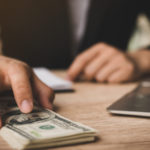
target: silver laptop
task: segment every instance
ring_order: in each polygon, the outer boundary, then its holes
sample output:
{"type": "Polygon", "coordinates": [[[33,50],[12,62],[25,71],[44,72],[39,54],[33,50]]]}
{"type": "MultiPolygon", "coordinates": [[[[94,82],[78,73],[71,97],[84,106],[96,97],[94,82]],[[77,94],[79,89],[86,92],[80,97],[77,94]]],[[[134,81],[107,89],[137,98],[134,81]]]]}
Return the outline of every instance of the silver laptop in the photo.
{"type": "Polygon", "coordinates": [[[137,88],[120,99],[107,108],[108,111],[113,114],[126,115],[137,116],[146,117],[150,117],[150,81],[143,81],[137,88]]]}

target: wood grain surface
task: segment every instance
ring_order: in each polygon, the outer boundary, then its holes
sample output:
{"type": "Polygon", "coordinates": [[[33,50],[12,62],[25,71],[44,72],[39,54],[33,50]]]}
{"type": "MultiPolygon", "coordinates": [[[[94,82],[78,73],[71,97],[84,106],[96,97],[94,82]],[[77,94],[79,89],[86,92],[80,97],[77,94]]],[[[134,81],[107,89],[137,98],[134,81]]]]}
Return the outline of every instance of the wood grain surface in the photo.
{"type": "MultiPolygon", "coordinates": [[[[146,118],[127,117],[119,116],[112,115],[107,112],[106,108],[111,104],[124,95],[134,89],[137,85],[137,83],[117,84],[104,84],[88,82],[79,82],[74,84],[75,92],[63,93],[57,93],[54,104],[54,108],[56,112],[70,119],[87,125],[97,129],[98,133],[97,135],[98,137],[95,142],[75,145],[62,147],[45,149],[46,150],[150,150],[150,119],[146,118]]],[[[11,150],[11,149],[0,137],[0,150],[11,150]]],[[[58,76],[65,77],[65,71],[54,71],[58,76]]]]}

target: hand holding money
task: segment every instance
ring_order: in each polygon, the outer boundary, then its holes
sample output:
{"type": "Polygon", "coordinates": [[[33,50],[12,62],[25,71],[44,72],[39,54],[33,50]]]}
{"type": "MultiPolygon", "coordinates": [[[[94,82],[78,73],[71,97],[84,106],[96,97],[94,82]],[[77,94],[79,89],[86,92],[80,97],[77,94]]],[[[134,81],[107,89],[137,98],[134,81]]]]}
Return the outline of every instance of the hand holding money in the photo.
{"type": "MultiPolygon", "coordinates": [[[[36,98],[40,105],[47,108],[52,109],[53,93],[52,89],[47,86],[37,78],[37,77],[33,72],[31,68],[25,63],[18,60],[7,57],[1,55],[0,58],[0,92],[6,90],[12,89],[16,102],[18,106],[23,113],[28,113],[32,111],[33,107],[33,98],[35,94],[36,96],[36,98]]],[[[1,106],[1,102],[0,100],[0,104],[1,106]]],[[[0,120],[0,124],[1,126],[1,122],[0,120]]]]}

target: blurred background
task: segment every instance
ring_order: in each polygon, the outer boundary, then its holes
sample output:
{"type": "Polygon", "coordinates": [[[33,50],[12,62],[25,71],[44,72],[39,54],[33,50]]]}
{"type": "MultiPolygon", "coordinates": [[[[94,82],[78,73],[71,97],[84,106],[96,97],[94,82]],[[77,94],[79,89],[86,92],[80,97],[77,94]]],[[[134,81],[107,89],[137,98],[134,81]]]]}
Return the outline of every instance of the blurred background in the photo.
{"type": "Polygon", "coordinates": [[[135,29],[129,41],[128,46],[128,50],[131,51],[135,51],[143,47],[146,47],[150,45],[150,21],[148,17],[144,14],[140,14],[137,19],[135,29]]]}

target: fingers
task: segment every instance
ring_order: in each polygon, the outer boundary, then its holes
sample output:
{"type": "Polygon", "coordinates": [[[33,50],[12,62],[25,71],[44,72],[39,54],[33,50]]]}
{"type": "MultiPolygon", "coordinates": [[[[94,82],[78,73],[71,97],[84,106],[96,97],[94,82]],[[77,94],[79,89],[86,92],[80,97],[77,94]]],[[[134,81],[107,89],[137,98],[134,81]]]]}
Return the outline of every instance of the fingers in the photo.
{"type": "Polygon", "coordinates": [[[39,80],[37,76],[33,73],[33,84],[35,95],[36,98],[40,105],[45,108],[51,109],[53,108],[52,105],[54,98],[54,94],[53,90],[46,85],[40,80],[39,80]]]}
{"type": "Polygon", "coordinates": [[[95,79],[99,82],[106,82],[104,81],[113,82],[121,82],[128,81],[134,78],[135,78],[134,71],[136,67],[136,64],[130,59],[129,59],[128,55],[120,51],[116,48],[107,44],[101,43],[99,44],[97,44],[81,54],[77,57],[69,69],[68,74],[73,80],[80,75],[81,71],[84,76],[84,78],[90,80],[95,79]],[[123,71],[119,71],[121,73],[118,73],[118,69],[123,71]],[[113,74],[113,76],[111,78],[110,76],[113,74]],[[117,72],[115,76],[114,73],[116,72],[117,72]],[[118,75],[120,77],[117,79],[118,75]]]}
{"type": "Polygon", "coordinates": [[[102,65],[108,61],[109,61],[110,57],[111,57],[116,53],[119,51],[115,48],[108,45],[104,43],[99,43],[97,44],[96,44],[78,56],[77,57],[70,67],[68,71],[68,78],[72,80],[76,79],[80,74],[82,71],[85,75],[85,79],[86,78],[89,80],[91,80],[94,76],[100,67],[102,67],[102,65]],[[102,55],[104,56],[101,56],[102,55]]]}
{"type": "Polygon", "coordinates": [[[107,81],[110,82],[108,80],[109,76],[120,69],[120,66],[112,62],[109,63],[99,70],[100,71],[96,74],[95,79],[99,82],[103,82],[107,81]]]}
{"type": "Polygon", "coordinates": [[[113,56],[111,53],[102,53],[100,54],[92,61],[86,66],[84,70],[84,74],[86,78],[86,79],[90,80],[94,79],[98,72],[100,72],[101,69],[105,67],[103,66],[106,66],[109,62],[113,56]]]}
{"type": "Polygon", "coordinates": [[[129,65],[125,66],[123,69],[123,67],[119,69],[115,72],[111,74],[108,78],[108,82],[115,83],[119,83],[127,81],[133,80],[134,76],[135,73],[134,68],[132,65],[129,65]]]}
{"type": "Polygon", "coordinates": [[[33,107],[34,100],[34,96],[38,97],[38,100],[41,105],[42,106],[47,108],[52,109],[52,103],[54,98],[54,94],[52,90],[39,80],[34,74],[31,68],[26,64],[20,61],[10,58],[4,56],[0,56],[0,86],[2,86],[0,89],[8,89],[12,88],[16,102],[20,110],[24,113],[28,113],[32,111],[33,107]]]}
{"type": "Polygon", "coordinates": [[[8,74],[10,82],[14,95],[16,102],[18,106],[23,113],[28,113],[32,111],[33,107],[33,99],[32,88],[30,78],[30,72],[29,74],[28,69],[25,69],[26,67],[19,65],[14,65],[12,69],[11,67],[8,71],[8,74]]]}
{"type": "Polygon", "coordinates": [[[112,74],[111,75],[108,79],[108,82],[114,83],[118,83],[123,82],[126,80],[125,72],[123,70],[119,70],[117,71],[112,74]]]}
{"type": "Polygon", "coordinates": [[[28,72],[27,66],[26,68],[25,68],[21,66],[17,67],[15,67],[9,71],[10,83],[18,106],[23,113],[28,113],[32,111],[33,107],[33,103],[35,96],[36,98],[36,99],[42,107],[49,108],[47,109],[52,109],[52,103],[54,98],[54,94],[51,88],[47,87],[43,82],[41,82],[31,70],[30,68],[28,72]]]}
{"type": "Polygon", "coordinates": [[[136,75],[135,74],[135,67],[133,63],[129,62],[126,60],[116,61],[119,59],[114,60],[114,59],[111,61],[100,70],[99,71],[96,76],[97,77],[95,77],[98,82],[104,82],[106,81],[112,83],[119,83],[121,82],[133,80],[133,77],[134,79],[136,75]],[[122,63],[119,63],[120,62],[122,63]]]}
{"type": "Polygon", "coordinates": [[[68,71],[68,78],[71,80],[75,80],[78,76],[83,70],[88,63],[98,54],[98,49],[100,49],[96,46],[94,46],[90,48],[89,49],[78,56],[77,57],[69,68],[68,71]]]}

